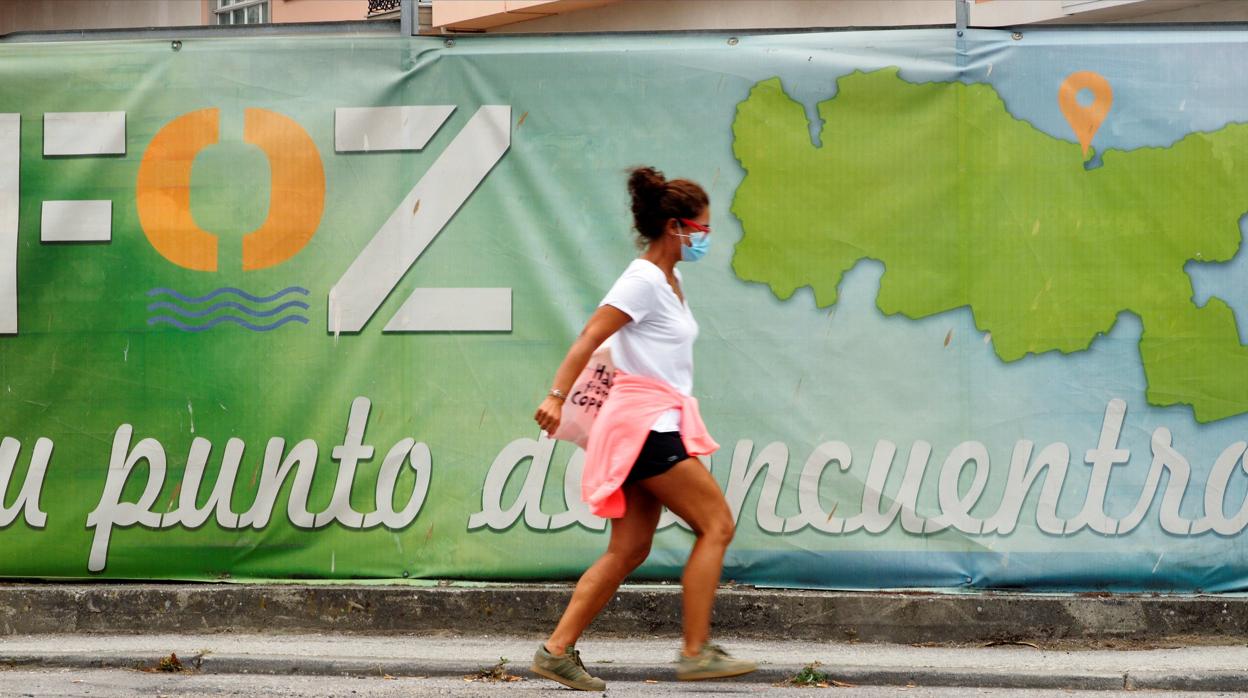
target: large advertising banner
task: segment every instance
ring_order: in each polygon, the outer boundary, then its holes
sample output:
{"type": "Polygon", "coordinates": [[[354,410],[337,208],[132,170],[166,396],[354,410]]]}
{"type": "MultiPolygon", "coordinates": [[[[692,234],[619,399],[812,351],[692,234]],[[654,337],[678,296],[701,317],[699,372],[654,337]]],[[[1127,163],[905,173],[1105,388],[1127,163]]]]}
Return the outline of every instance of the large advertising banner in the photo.
{"type": "MultiPolygon", "coordinates": [[[[700,324],[694,389],[719,452],[706,459],[738,521],[724,576],[741,583],[824,588],[978,588],[1232,591],[1248,589],[1248,346],[1248,260],[1241,251],[1248,200],[1248,80],[1248,30],[1146,29],[1001,31],[918,30],[826,33],[410,38],[309,36],[0,44],[0,576],[155,579],[574,579],[605,547],[608,527],[579,500],[583,452],[541,434],[531,418],[569,344],[636,252],[624,172],[642,163],[702,183],[711,197],[712,247],[704,261],[682,265],[686,295],[700,324]]],[[[638,579],[676,578],[693,536],[669,513],[638,579]]]]}

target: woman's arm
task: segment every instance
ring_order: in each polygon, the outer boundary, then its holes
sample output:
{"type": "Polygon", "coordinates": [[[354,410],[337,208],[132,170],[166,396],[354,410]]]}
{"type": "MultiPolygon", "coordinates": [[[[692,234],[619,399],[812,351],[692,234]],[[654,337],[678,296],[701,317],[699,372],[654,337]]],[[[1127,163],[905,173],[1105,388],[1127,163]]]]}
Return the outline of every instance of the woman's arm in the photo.
{"type": "MultiPolygon", "coordinates": [[[[629,315],[611,305],[604,305],[599,307],[587,322],[581,333],[572,345],[556,373],[552,387],[566,395],[594,352],[607,339],[631,320],[629,315]]],[[[553,434],[559,426],[563,403],[561,399],[548,395],[541,403],[534,417],[540,427],[548,434],[553,434]]]]}

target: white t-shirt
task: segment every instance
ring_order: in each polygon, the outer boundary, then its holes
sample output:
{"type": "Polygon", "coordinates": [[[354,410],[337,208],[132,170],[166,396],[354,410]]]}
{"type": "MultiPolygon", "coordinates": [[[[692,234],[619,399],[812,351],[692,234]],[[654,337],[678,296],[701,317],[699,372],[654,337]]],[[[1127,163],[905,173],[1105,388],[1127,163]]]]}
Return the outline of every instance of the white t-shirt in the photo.
{"type": "MultiPolygon", "coordinates": [[[[640,258],[633,261],[610,289],[600,305],[610,305],[629,315],[633,319],[608,340],[615,365],[624,372],[665,381],[683,395],[691,395],[693,386],[693,345],[698,333],[698,325],[686,303],[682,302],[668,282],[663,271],[653,263],[640,258]]],[[[651,431],[674,432],[680,431],[680,410],[673,409],[663,413],[651,427],[651,431]]],[[[679,270],[674,270],[675,275],[683,290],[683,282],[679,270]]]]}

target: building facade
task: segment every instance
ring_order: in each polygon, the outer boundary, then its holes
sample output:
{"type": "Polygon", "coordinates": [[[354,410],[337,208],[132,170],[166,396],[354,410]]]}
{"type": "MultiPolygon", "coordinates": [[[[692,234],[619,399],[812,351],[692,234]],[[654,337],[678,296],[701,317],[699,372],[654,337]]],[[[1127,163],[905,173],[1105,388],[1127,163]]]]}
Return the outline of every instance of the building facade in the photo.
{"type": "MultiPolygon", "coordinates": [[[[587,32],[875,27],[905,27],[955,24],[958,2],[965,2],[967,26],[996,27],[1035,24],[1084,24],[1248,21],[1248,3],[1199,0],[523,0],[410,0],[414,33],[564,33],[587,32]]],[[[344,22],[370,20],[399,20],[404,0],[0,0],[0,34],[134,28],[344,22]]]]}

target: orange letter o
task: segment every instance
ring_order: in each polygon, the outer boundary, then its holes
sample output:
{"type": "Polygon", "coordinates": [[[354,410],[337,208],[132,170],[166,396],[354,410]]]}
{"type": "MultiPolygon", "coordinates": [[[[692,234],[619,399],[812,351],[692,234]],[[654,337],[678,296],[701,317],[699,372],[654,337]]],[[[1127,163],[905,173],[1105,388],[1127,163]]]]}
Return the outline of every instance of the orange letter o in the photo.
{"type": "MultiPolygon", "coordinates": [[[[218,270],[218,238],[195,224],[190,209],[191,171],[195,157],[202,148],[218,142],[219,110],[214,108],[187,113],[166,124],[153,138],[140,163],[136,188],[136,201],[141,227],[155,250],[177,266],[199,271],[218,270]]],[[[314,235],[323,212],[325,191],[324,169],[314,142],[303,128],[290,118],[262,108],[245,110],[244,140],[262,149],[270,161],[271,197],[268,218],[259,228],[243,237],[243,270],[265,269],[287,260],[303,248],[314,235]]]]}

